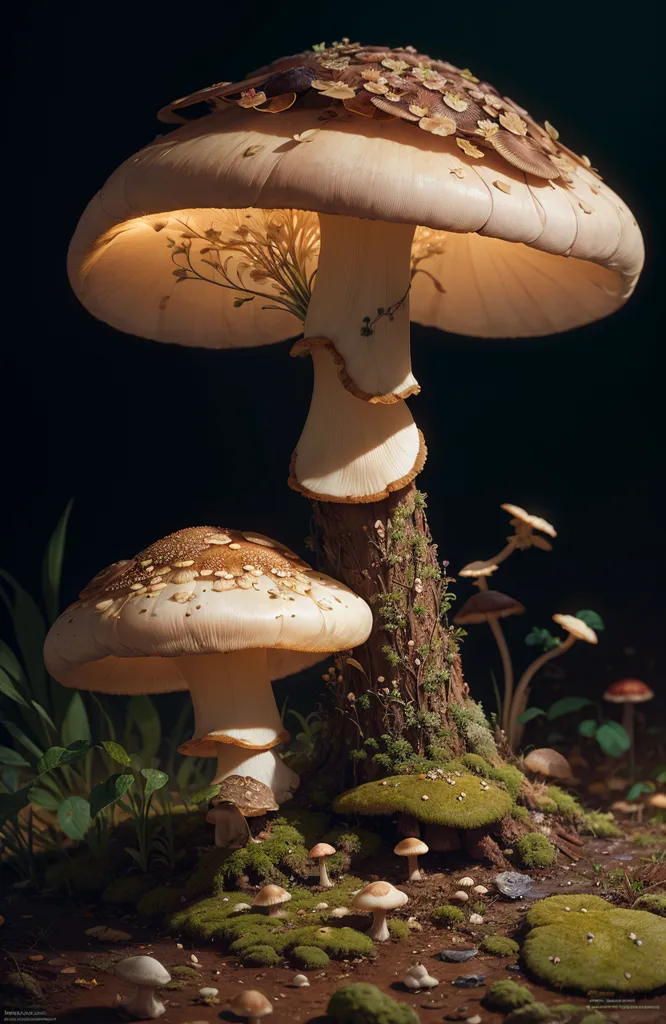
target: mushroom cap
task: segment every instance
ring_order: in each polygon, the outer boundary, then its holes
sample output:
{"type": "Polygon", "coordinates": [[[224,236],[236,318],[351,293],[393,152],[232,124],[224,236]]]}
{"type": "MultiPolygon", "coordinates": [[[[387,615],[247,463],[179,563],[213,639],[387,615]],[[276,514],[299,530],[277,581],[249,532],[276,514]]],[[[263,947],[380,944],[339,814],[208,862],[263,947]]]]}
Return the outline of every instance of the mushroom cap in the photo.
{"type": "Polygon", "coordinates": [[[524,606],[514,598],[495,590],[485,590],[474,595],[467,600],[454,618],[455,622],[461,624],[475,624],[487,621],[492,617],[497,617],[501,618],[516,614],[522,614],[525,610],[524,606]]]}
{"type": "Polygon", "coordinates": [[[328,843],[322,842],[318,842],[309,852],[309,857],[313,859],[317,859],[334,855],[336,853],[336,849],[328,843]]]}
{"type": "Polygon", "coordinates": [[[603,696],[605,700],[615,703],[639,703],[649,701],[654,697],[654,693],[647,684],[640,680],[631,678],[627,678],[615,682],[609,686],[603,696]]]}
{"type": "Polygon", "coordinates": [[[666,793],[655,793],[649,797],[647,802],[650,806],[655,807],[659,809],[666,809],[666,793]]]}
{"type": "Polygon", "coordinates": [[[249,776],[229,775],[222,781],[220,790],[214,801],[233,804],[244,817],[251,817],[260,816],[270,811],[278,810],[279,806],[275,800],[272,790],[265,784],[249,776]]]}
{"type": "Polygon", "coordinates": [[[254,906],[272,906],[290,901],[292,897],[283,887],[273,884],[268,884],[257,893],[252,902],[254,906]]]}
{"type": "Polygon", "coordinates": [[[562,780],[571,779],[573,774],[569,763],[565,757],[557,751],[551,748],[538,748],[531,750],[524,761],[525,768],[545,776],[562,780]]]}
{"type": "Polygon", "coordinates": [[[488,563],[479,560],[468,563],[457,574],[462,577],[486,577],[492,575],[497,569],[499,565],[492,563],[488,563]]]}
{"type": "Polygon", "coordinates": [[[158,988],[168,983],[171,979],[171,975],[161,963],[151,956],[139,955],[126,958],[115,965],[114,971],[117,976],[130,983],[143,986],[158,988]]]}
{"type": "Polygon", "coordinates": [[[517,520],[530,526],[534,529],[538,530],[554,538],[557,534],[556,530],[549,522],[542,518],[531,514],[527,512],[522,507],[507,503],[503,503],[500,507],[511,515],[513,519],[517,520]]]}
{"type": "Polygon", "coordinates": [[[241,1017],[261,1017],[273,1013],[273,1006],[269,999],[262,993],[258,990],[245,990],[240,992],[235,996],[230,1005],[231,1012],[235,1015],[241,1017]]]}
{"type": "Polygon", "coordinates": [[[300,332],[303,309],[282,301],[279,286],[248,260],[239,229],[249,228],[249,239],[262,245],[297,244],[302,279],[309,280],[318,260],[318,212],[419,225],[412,252],[417,266],[411,293],[412,318],[422,324],[478,337],[534,336],[555,333],[604,317],[619,308],[632,292],[643,263],[643,240],[631,211],[597,175],[586,158],[576,156],[506,96],[468,72],[412,51],[345,45],[322,53],[308,52],[277,61],[243,83],[219,85],[171,103],[161,115],[171,122],[184,120],[178,112],[195,105],[214,111],[154,140],[118,168],[86,208],[69,249],[69,276],[76,294],[91,313],[120,330],[161,341],[216,347],[259,345],[292,337],[300,332]],[[188,248],[199,279],[196,288],[188,281],[182,254],[188,248]],[[258,298],[237,306],[238,295],[252,299],[251,288],[269,297],[277,311],[258,298]],[[382,61],[405,63],[397,77],[382,61]],[[363,78],[363,72],[377,73],[388,85],[363,78]],[[411,106],[426,108],[426,116],[410,111],[411,106]],[[223,287],[201,285],[202,277],[223,287]],[[240,95],[255,88],[256,97],[240,95]]]}
{"type": "Polygon", "coordinates": [[[625,814],[632,814],[636,813],[641,809],[641,805],[637,803],[629,803],[629,802],[620,800],[611,804],[611,809],[625,814]]]}
{"type": "Polygon", "coordinates": [[[398,856],[404,857],[425,854],[429,852],[429,847],[419,839],[412,837],[407,837],[398,843],[395,847],[393,852],[398,856]]]}
{"type": "Polygon", "coordinates": [[[566,614],[556,614],[551,617],[560,627],[577,639],[592,644],[598,644],[598,637],[594,630],[577,617],[566,614]]]}
{"type": "Polygon", "coordinates": [[[212,527],[195,527],[178,531],[144,549],[132,559],[116,563],[98,574],[69,608],[55,621],[46,638],[44,657],[50,674],[65,686],[110,693],[156,693],[188,689],[174,659],[179,656],[224,653],[256,648],[268,650],[268,669],[271,679],[283,678],[317,662],[333,651],[350,649],[366,640],[372,626],[372,612],[364,601],[339,582],[310,569],[297,555],[263,534],[212,527]]]}
{"type": "Polygon", "coordinates": [[[352,900],[352,905],[357,909],[373,911],[378,910],[394,910],[408,903],[408,896],[402,891],[396,888],[386,881],[377,881],[368,884],[355,895],[352,900]]]}

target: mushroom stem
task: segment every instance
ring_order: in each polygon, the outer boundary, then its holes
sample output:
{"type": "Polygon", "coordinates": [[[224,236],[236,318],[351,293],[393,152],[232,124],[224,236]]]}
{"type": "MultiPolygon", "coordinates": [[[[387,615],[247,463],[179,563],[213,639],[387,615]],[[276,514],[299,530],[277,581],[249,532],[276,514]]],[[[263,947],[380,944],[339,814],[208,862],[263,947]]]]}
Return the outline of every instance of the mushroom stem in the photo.
{"type": "Polygon", "coordinates": [[[123,1006],[126,1011],[140,1020],[152,1019],[156,1019],[165,1013],[165,1005],[155,997],[153,986],[145,985],[139,985],[134,995],[130,997],[127,1001],[123,1002],[123,1006]]]}
{"type": "Polygon", "coordinates": [[[412,882],[416,881],[420,881],[422,877],[421,872],[418,866],[418,856],[415,854],[411,855],[408,855],[407,859],[408,865],[408,881],[412,882]]]}
{"type": "Polygon", "coordinates": [[[622,724],[629,737],[630,742],[629,753],[629,781],[633,784],[635,773],[634,729],[634,704],[630,702],[623,704],[622,724]]]}
{"type": "Polygon", "coordinates": [[[269,787],[277,803],[281,804],[290,798],[299,785],[299,776],[286,765],[275,748],[263,751],[249,751],[244,748],[229,744],[217,744],[217,767],[213,783],[221,782],[230,775],[240,775],[253,778],[269,787]]]}
{"type": "Polygon", "coordinates": [[[374,941],[380,942],[389,940],[390,936],[387,923],[387,914],[386,910],[376,908],[373,912],[373,921],[367,934],[374,941]]]}
{"type": "Polygon", "coordinates": [[[570,633],[565,640],[556,647],[544,653],[530,664],[520,678],[513,698],[509,722],[509,733],[508,737],[510,745],[513,746],[519,741],[522,730],[517,722],[518,716],[523,709],[527,699],[529,685],[536,674],[546,663],[563,654],[573,646],[577,639],[570,633]]]}
{"type": "Polygon", "coordinates": [[[510,538],[508,542],[502,550],[496,555],[484,560],[485,564],[490,565],[499,565],[511,555],[516,548],[516,542],[517,538],[515,536],[510,538]]]}
{"type": "MultiPolygon", "coordinates": [[[[514,677],[511,655],[498,616],[491,616],[487,620],[496,642],[501,658],[504,680],[504,696],[501,719],[502,728],[505,734],[509,731],[511,704],[513,695],[514,677]]],[[[493,564],[498,564],[514,550],[514,545],[510,542],[493,560],[493,564]]],[[[480,576],[477,582],[479,590],[488,590],[487,578],[480,576]]]]}
{"type": "Polygon", "coordinates": [[[319,858],[319,868],[320,886],[324,888],[332,888],[333,884],[328,875],[326,863],[326,857],[323,856],[319,858]]]}

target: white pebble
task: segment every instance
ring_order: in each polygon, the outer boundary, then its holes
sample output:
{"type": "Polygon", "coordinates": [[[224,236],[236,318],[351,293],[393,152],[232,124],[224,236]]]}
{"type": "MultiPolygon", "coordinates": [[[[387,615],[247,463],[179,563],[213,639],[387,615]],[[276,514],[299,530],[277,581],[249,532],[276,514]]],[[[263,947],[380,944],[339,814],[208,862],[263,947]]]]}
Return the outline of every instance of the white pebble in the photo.
{"type": "Polygon", "coordinates": [[[191,962],[196,964],[199,962],[197,957],[193,954],[191,954],[190,958],[191,962]]]}
{"type": "Polygon", "coordinates": [[[455,892],[451,898],[459,902],[466,902],[470,899],[467,893],[461,890],[460,891],[455,892]]]}
{"type": "Polygon", "coordinates": [[[309,987],[310,983],[308,979],[305,975],[301,974],[296,974],[292,980],[292,984],[296,987],[309,987]]]}
{"type": "Polygon", "coordinates": [[[470,888],[474,886],[474,879],[469,876],[465,876],[459,880],[459,885],[464,888],[470,888]]]}
{"type": "Polygon", "coordinates": [[[202,987],[199,991],[199,995],[204,998],[215,998],[218,994],[219,989],[212,987],[202,987]]]}
{"type": "Polygon", "coordinates": [[[466,1019],[466,1024],[481,1024],[482,1018],[478,1014],[466,1019]]]}
{"type": "Polygon", "coordinates": [[[470,923],[476,925],[480,925],[484,923],[484,920],[482,916],[476,913],[472,913],[469,919],[470,923]]]}

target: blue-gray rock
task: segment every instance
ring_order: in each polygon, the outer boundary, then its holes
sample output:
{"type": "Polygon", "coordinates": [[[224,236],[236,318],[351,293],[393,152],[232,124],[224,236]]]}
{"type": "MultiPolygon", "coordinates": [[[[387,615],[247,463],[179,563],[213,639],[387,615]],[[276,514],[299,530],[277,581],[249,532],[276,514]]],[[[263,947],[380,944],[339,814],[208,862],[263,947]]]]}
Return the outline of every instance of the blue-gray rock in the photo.
{"type": "Polygon", "coordinates": [[[470,974],[468,975],[462,975],[456,978],[452,983],[452,986],[473,988],[484,986],[486,976],[479,974],[470,974]]]}
{"type": "Polygon", "coordinates": [[[479,949],[474,948],[470,949],[447,949],[440,952],[439,956],[442,961],[449,962],[464,962],[472,958],[477,955],[479,949]]]}
{"type": "Polygon", "coordinates": [[[495,877],[494,884],[501,894],[512,899],[520,899],[524,897],[531,888],[534,880],[528,875],[515,872],[502,872],[495,877]]]}

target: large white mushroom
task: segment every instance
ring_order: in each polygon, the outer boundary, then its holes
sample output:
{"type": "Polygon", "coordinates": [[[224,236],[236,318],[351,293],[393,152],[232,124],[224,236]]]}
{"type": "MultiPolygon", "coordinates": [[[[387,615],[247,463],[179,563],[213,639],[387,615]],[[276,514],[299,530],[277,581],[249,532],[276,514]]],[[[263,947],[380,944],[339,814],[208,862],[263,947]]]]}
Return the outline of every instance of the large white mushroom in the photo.
{"type": "Polygon", "coordinates": [[[387,941],[390,937],[387,922],[387,913],[404,905],[408,902],[408,895],[385,881],[376,881],[367,885],[354,895],[351,903],[354,908],[373,912],[373,921],[368,933],[369,937],[375,941],[387,941]]]}
{"type": "Polygon", "coordinates": [[[283,678],[319,661],[332,652],[350,649],[367,640],[373,617],[368,605],[343,585],[307,566],[298,556],[264,535],[212,527],[196,527],[176,532],[144,549],[133,559],[115,564],[99,574],[52,626],[45,644],[45,661],[52,676],[66,686],[108,693],[155,693],[190,689],[195,715],[194,737],[179,748],[184,755],[217,758],[216,783],[230,776],[249,776],[268,787],[278,804],[289,798],[299,779],[281,760],[275,748],[287,738],[273,694],[270,680],[283,678]]]}
{"type": "Polygon", "coordinates": [[[165,1013],[166,1007],[155,995],[156,990],[165,985],[171,980],[171,975],[157,960],[150,956],[140,955],[126,958],[117,963],[114,969],[116,976],[127,982],[136,986],[136,992],[129,998],[123,1001],[123,1006],[126,1011],[140,1020],[151,1019],[157,1019],[165,1013]]]}

